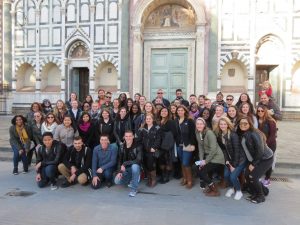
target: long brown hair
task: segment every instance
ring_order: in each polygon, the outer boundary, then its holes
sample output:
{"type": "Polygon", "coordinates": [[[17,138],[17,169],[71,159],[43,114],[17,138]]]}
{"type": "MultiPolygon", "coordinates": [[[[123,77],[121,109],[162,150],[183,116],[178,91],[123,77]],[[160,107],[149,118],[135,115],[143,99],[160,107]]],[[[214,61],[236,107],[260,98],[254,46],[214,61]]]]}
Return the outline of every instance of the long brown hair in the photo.
{"type": "Polygon", "coordinates": [[[187,119],[193,119],[190,117],[189,110],[183,105],[179,105],[176,110],[176,114],[177,118],[179,118],[178,113],[178,109],[180,109],[180,108],[184,110],[184,118],[187,119]]]}

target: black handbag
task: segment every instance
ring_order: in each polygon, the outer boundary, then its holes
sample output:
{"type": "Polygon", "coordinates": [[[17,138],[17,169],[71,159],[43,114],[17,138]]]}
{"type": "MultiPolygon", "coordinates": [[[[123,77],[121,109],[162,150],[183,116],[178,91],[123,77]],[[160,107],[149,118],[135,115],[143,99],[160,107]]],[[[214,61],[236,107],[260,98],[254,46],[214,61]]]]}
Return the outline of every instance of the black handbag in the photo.
{"type": "Polygon", "coordinates": [[[163,136],[161,145],[161,149],[168,150],[174,147],[174,145],[175,141],[173,135],[171,131],[167,131],[169,132],[163,132],[163,136]]]}

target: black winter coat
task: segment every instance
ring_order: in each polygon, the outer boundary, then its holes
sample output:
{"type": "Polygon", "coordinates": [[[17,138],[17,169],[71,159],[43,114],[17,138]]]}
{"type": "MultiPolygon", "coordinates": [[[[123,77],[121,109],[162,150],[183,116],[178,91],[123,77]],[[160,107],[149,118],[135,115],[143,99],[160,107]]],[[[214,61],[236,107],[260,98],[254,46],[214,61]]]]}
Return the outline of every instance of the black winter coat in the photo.
{"type": "Polygon", "coordinates": [[[178,135],[177,134],[176,143],[178,145],[183,144],[186,146],[190,145],[189,144],[197,146],[196,145],[195,127],[195,123],[193,119],[186,119],[180,124],[179,125],[179,120],[177,117],[175,121],[176,123],[176,127],[178,135]]]}
{"type": "Polygon", "coordinates": [[[100,140],[100,135],[103,134],[107,134],[109,137],[110,143],[114,143],[116,140],[114,134],[114,123],[112,119],[108,119],[110,120],[106,123],[105,122],[103,119],[100,119],[97,123],[95,127],[95,139],[96,145],[99,144],[100,140]]]}
{"type": "Polygon", "coordinates": [[[144,128],[140,128],[137,134],[138,138],[138,142],[142,144],[144,152],[150,152],[151,148],[156,149],[154,150],[159,150],[161,143],[161,135],[159,126],[155,125],[153,125],[149,131],[146,124],[144,128]]]}
{"type": "Polygon", "coordinates": [[[264,145],[263,141],[258,133],[254,131],[248,131],[244,133],[243,133],[241,137],[241,141],[243,137],[244,137],[246,141],[246,145],[251,156],[252,156],[253,160],[251,163],[254,167],[255,166],[262,160],[264,152],[264,145]]]}
{"type": "Polygon", "coordinates": [[[36,164],[39,164],[37,163],[41,162],[41,167],[40,167],[38,172],[40,173],[41,172],[41,168],[49,165],[53,165],[58,166],[58,165],[62,160],[61,161],[61,156],[63,152],[61,143],[59,141],[53,140],[52,146],[49,152],[47,154],[46,149],[47,148],[43,145],[38,149],[37,156],[37,160],[36,164]]]}
{"type": "Polygon", "coordinates": [[[64,160],[64,164],[67,168],[71,169],[72,165],[73,166],[77,167],[76,176],[78,176],[83,173],[87,174],[89,178],[90,177],[91,177],[92,156],[92,150],[84,145],[83,145],[81,150],[79,151],[78,151],[72,146],[69,147],[67,152],[65,155],[64,160]]]}
{"type": "Polygon", "coordinates": [[[226,135],[224,136],[225,142],[225,144],[223,144],[222,139],[222,134],[219,134],[217,137],[217,141],[224,154],[225,162],[228,161],[233,167],[237,167],[238,165],[246,160],[244,152],[240,142],[239,139],[238,135],[234,132],[230,132],[230,135],[226,135]]]}

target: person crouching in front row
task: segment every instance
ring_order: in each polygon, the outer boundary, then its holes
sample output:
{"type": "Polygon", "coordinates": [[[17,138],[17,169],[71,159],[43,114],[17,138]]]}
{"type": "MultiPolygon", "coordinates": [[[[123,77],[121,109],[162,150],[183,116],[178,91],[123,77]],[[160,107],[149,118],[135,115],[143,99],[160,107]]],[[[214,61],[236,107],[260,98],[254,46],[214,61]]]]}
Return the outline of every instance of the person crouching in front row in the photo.
{"type": "Polygon", "coordinates": [[[92,183],[91,187],[94,189],[99,189],[103,180],[107,181],[106,182],[107,187],[111,187],[112,184],[113,174],[116,165],[117,157],[117,149],[114,145],[109,143],[109,136],[105,134],[101,134],[100,139],[100,145],[96,146],[93,151],[92,164],[92,177],[93,175],[92,183]]]}
{"type": "Polygon", "coordinates": [[[35,168],[37,172],[36,179],[37,183],[40,188],[47,186],[50,180],[51,186],[51,190],[56,190],[57,188],[56,184],[57,170],[62,150],[62,148],[61,143],[53,139],[53,134],[50,132],[45,132],[42,137],[43,137],[43,145],[38,149],[36,166],[35,168]]]}
{"type": "Polygon", "coordinates": [[[124,137],[125,141],[121,148],[119,160],[119,171],[116,176],[114,182],[115,180],[115,184],[119,184],[128,185],[128,186],[131,190],[129,194],[130,197],[135,197],[137,193],[138,189],[138,186],[140,178],[140,174],[142,158],[142,152],[143,148],[141,144],[138,144],[136,140],[134,139],[134,135],[132,131],[128,130],[125,133],[124,137]]]}
{"type": "Polygon", "coordinates": [[[91,177],[92,152],[90,148],[84,145],[84,144],[81,137],[80,136],[76,136],[73,141],[73,145],[69,147],[64,159],[63,163],[60,163],[58,167],[59,172],[65,177],[65,180],[60,187],[65,188],[77,182],[82,185],[87,184],[91,177]]]}

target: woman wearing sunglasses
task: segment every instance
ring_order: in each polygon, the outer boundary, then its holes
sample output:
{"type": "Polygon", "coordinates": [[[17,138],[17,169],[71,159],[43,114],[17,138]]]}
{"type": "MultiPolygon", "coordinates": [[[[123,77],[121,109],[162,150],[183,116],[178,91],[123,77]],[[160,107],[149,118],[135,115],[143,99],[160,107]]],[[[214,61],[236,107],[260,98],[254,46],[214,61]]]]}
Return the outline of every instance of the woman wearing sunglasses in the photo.
{"type": "MultiPolygon", "coordinates": [[[[277,131],[276,122],[269,113],[267,108],[264,106],[258,106],[256,114],[258,122],[258,129],[265,134],[266,138],[266,142],[268,146],[273,152],[273,154],[276,150],[276,141],[277,131]]],[[[267,172],[266,171],[265,177],[262,181],[263,185],[265,186],[269,186],[270,184],[270,179],[272,171],[272,167],[271,166],[267,172]]]]}
{"type": "Polygon", "coordinates": [[[266,172],[272,165],[273,161],[273,153],[271,149],[267,146],[266,141],[265,135],[260,131],[254,127],[252,120],[248,117],[241,117],[238,121],[238,125],[237,132],[240,138],[241,144],[247,159],[247,164],[245,174],[246,182],[249,190],[250,196],[246,199],[254,203],[260,203],[265,201],[265,196],[268,192],[267,188],[263,186],[259,180],[266,172]]]}
{"type": "Polygon", "coordinates": [[[56,127],[58,126],[58,122],[54,114],[54,113],[51,112],[47,114],[45,120],[42,124],[42,128],[41,129],[42,135],[46,132],[50,132],[54,135],[56,127]]]}

